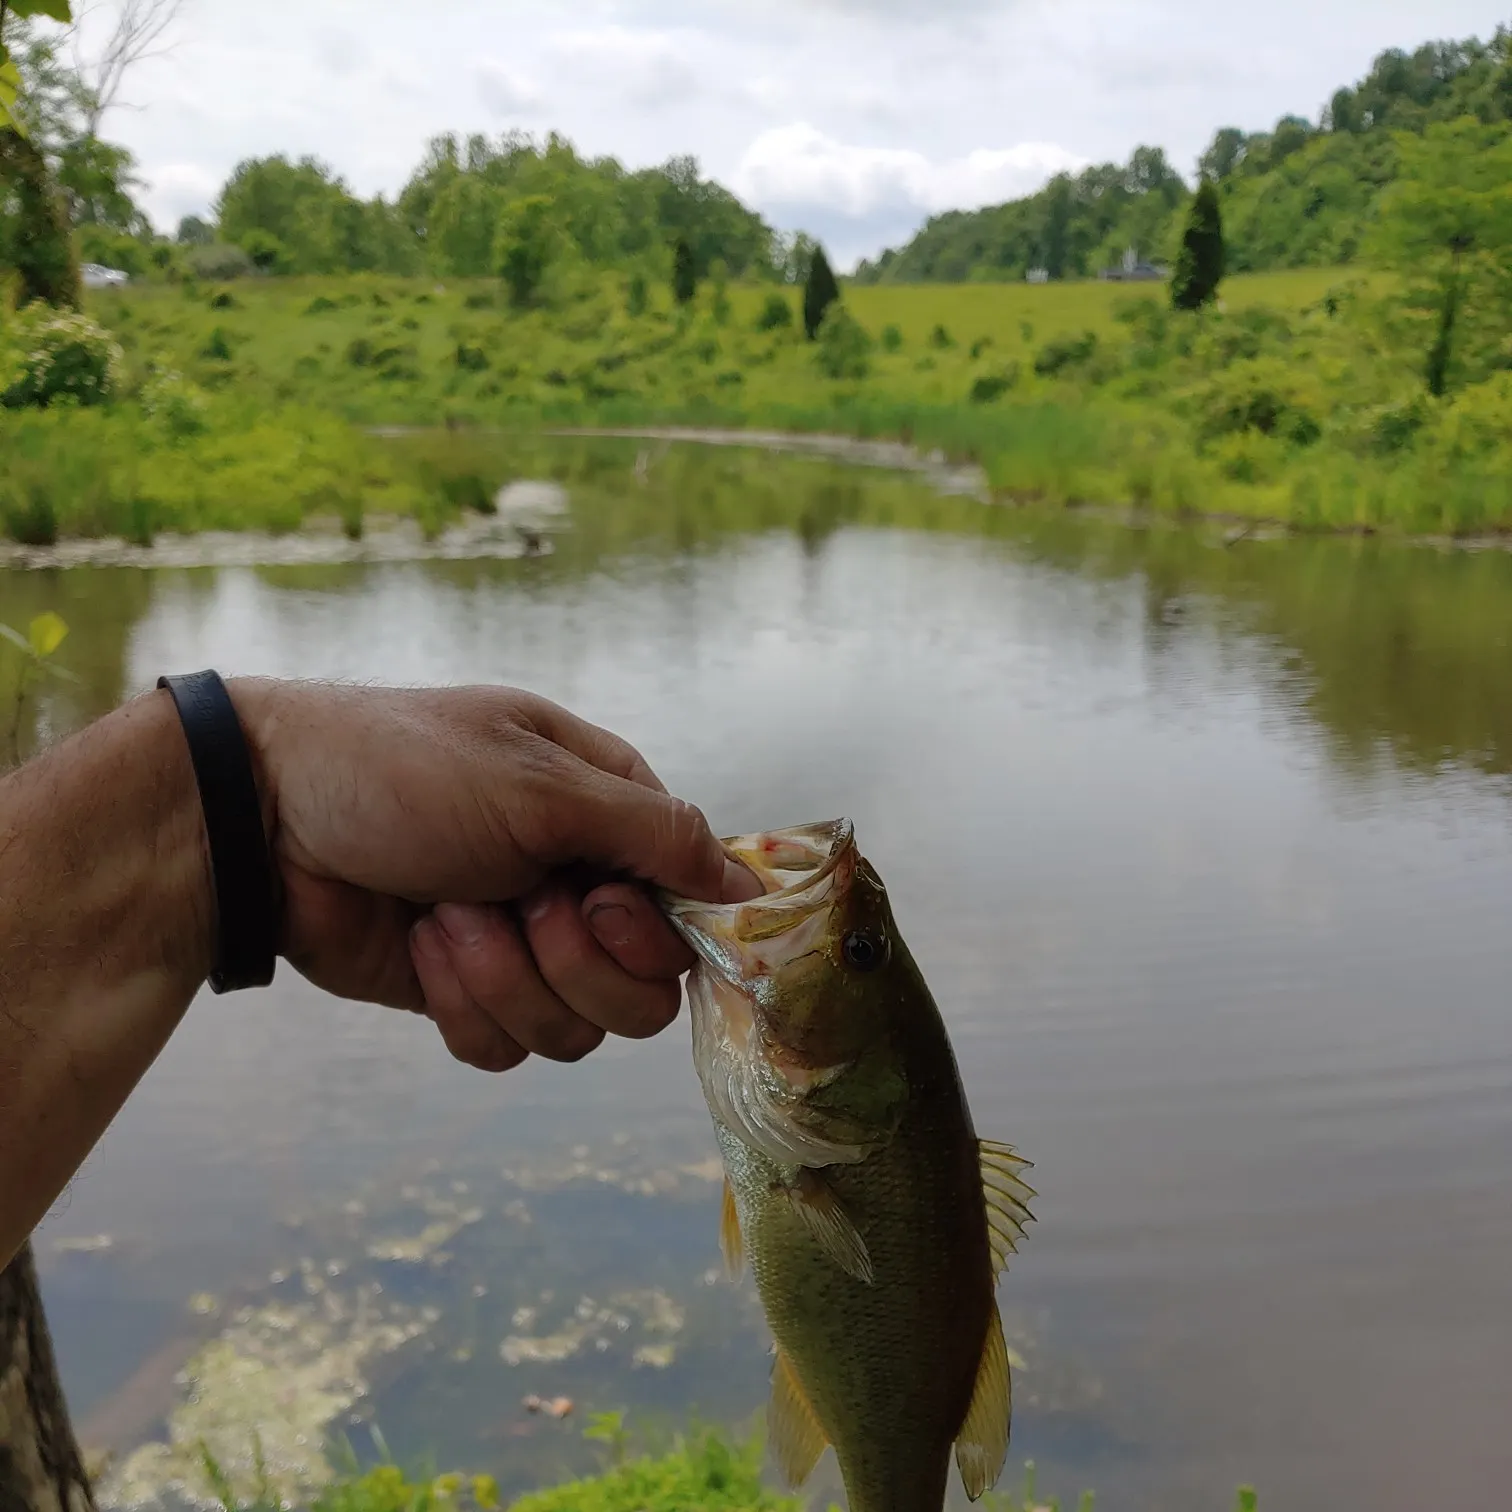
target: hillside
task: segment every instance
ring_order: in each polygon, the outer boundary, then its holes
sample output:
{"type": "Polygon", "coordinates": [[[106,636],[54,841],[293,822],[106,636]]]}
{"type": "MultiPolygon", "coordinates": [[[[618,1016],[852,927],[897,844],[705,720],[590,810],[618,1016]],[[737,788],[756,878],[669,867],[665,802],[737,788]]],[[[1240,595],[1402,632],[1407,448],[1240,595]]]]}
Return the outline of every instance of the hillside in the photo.
{"type": "MultiPolygon", "coordinates": [[[[1372,222],[1382,189],[1397,177],[1396,133],[1468,116],[1512,130],[1512,32],[1501,28],[1491,41],[1429,42],[1410,54],[1395,50],[1381,54],[1364,80],[1337,91],[1315,121],[1290,114],[1269,131],[1249,133],[1230,126],[1217,131],[1198,168],[1221,185],[1231,269],[1242,272],[1348,263],[1358,255],[1372,222]]],[[[1022,279],[1030,268],[1043,267],[1056,279],[1094,275],[1132,246],[1155,258],[1170,256],[1190,190],[1159,148],[1140,147],[1127,165],[1105,164],[1057,178],[1033,196],[974,212],[953,212],[932,218],[907,245],[859,267],[857,282],[888,283],[1022,279]]]]}

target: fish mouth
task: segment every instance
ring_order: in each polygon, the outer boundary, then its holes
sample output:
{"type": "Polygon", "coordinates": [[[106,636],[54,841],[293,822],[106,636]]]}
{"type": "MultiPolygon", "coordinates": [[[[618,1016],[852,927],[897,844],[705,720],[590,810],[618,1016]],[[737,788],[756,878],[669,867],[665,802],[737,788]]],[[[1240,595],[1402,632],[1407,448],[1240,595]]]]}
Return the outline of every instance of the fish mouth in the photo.
{"type": "Polygon", "coordinates": [[[825,929],[832,909],[845,898],[859,860],[852,821],[844,818],[724,839],[726,851],[750,870],[767,890],[763,896],[741,903],[716,905],[660,893],[660,903],[673,927],[709,968],[732,985],[748,988],[823,948],[825,929]]]}

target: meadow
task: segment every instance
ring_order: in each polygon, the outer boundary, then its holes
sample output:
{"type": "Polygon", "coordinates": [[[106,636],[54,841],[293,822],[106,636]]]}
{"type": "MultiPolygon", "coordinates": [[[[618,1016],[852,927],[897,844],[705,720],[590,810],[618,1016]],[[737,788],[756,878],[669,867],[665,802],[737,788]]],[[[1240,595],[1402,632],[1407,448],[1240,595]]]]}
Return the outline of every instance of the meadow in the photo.
{"type": "Polygon", "coordinates": [[[338,519],[355,536],[373,515],[412,515],[433,532],[467,506],[486,508],[498,480],[460,433],[486,429],[526,434],[559,425],[745,426],[901,439],[981,466],[1002,499],[1274,522],[1296,530],[1476,536],[1512,527],[1505,439],[1512,421],[1512,381],[1504,371],[1440,400],[1423,391],[1418,328],[1384,276],[1335,269],[1233,277],[1217,309],[1174,315],[1160,287],[1112,283],[903,285],[848,288],[815,343],[804,339],[794,287],[706,283],[688,306],[639,280],[582,270],[538,309],[512,309],[499,282],[367,275],[147,284],[91,295],[86,312],[119,347],[114,394],[106,403],[0,409],[0,519],[10,537],[39,544],[64,536],[115,535],[146,542],[162,531],[252,528],[292,530],[315,516],[338,519]],[[455,435],[417,460],[368,433],[387,425],[446,427],[455,435]]]}

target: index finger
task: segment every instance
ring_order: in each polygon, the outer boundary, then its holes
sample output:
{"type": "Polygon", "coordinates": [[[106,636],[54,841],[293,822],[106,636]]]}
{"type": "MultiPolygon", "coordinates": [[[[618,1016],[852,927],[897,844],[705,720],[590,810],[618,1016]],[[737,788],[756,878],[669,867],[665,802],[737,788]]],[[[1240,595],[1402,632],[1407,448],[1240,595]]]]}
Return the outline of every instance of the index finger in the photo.
{"type": "Polygon", "coordinates": [[[664,794],[667,790],[641,754],[632,744],[610,731],[586,721],[568,710],[536,695],[529,695],[528,715],[540,735],[600,771],[664,794]]]}

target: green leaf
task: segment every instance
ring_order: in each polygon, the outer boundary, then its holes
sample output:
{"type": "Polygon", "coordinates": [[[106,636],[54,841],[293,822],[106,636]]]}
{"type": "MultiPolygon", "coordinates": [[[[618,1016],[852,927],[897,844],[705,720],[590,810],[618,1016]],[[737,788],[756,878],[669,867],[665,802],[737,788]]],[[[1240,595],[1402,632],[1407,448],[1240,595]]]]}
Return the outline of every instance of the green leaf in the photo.
{"type": "Polygon", "coordinates": [[[45,660],[56,651],[68,634],[68,625],[55,612],[47,611],[31,620],[28,629],[29,646],[32,652],[39,660],[45,660]]]}
{"type": "Polygon", "coordinates": [[[0,130],[13,129],[25,135],[25,129],[15,111],[15,107],[21,84],[19,72],[14,62],[7,57],[0,64],[0,130]]]}
{"type": "Polygon", "coordinates": [[[30,657],[32,653],[31,646],[27,638],[8,625],[0,623],[0,637],[10,642],[30,657]]]}
{"type": "Polygon", "coordinates": [[[69,23],[73,20],[69,0],[10,0],[8,7],[10,13],[22,17],[41,15],[63,23],[69,23]]]}

